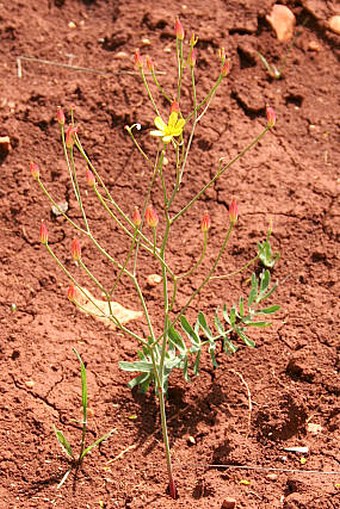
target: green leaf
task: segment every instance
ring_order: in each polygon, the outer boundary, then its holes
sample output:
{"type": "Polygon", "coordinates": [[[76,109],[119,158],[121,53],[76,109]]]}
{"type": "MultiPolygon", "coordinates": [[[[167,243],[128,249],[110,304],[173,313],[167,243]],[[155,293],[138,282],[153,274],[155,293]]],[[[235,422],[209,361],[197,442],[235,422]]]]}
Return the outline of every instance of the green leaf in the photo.
{"type": "Polygon", "coordinates": [[[211,340],[213,339],[213,335],[208,325],[207,324],[205,316],[203,312],[199,312],[198,317],[198,322],[201,328],[208,339],[211,340]]]}
{"type": "Polygon", "coordinates": [[[193,367],[193,372],[195,376],[199,374],[199,367],[201,354],[201,350],[199,350],[196,357],[193,367]]]}
{"type": "Polygon", "coordinates": [[[153,372],[153,366],[151,361],[136,361],[130,362],[124,361],[120,361],[119,364],[120,369],[124,371],[131,372],[138,372],[149,373],[153,372]]]}
{"type": "Polygon", "coordinates": [[[253,273],[251,279],[251,289],[248,298],[248,304],[249,308],[255,301],[258,293],[258,283],[257,278],[255,273],[253,273]]]}
{"type": "Polygon", "coordinates": [[[181,316],[180,320],[182,328],[187,335],[190,340],[192,344],[192,345],[196,347],[196,349],[201,347],[201,341],[199,336],[194,330],[187,320],[185,316],[181,316]]]}
{"type": "Polygon", "coordinates": [[[280,306],[278,305],[274,305],[272,306],[258,310],[256,313],[257,314],[270,314],[274,313],[280,309],[280,306]]]}
{"type": "Polygon", "coordinates": [[[214,319],[216,328],[218,332],[221,336],[222,337],[224,337],[226,333],[217,313],[216,312],[214,319]]]}
{"type": "Polygon", "coordinates": [[[73,352],[74,352],[80,364],[81,376],[82,401],[83,412],[84,418],[84,422],[86,421],[87,407],[88,401],[87,382],[86,369],[81,357],[77,350],[73,347],[73,352]]]}
{"type": "Polygon", "coordinates": [[[153,381],[153,375],[149,373],[143,373],[134,378],[128,382],[128,386],[131,390],[135,387],[139,385],[143,393],[147,391],[151,382],[153,381]]]}
{"type": "Polygon", "coordinates": [[[243,340],[246,345],[247,346],[252,348],[255,347],[255,342],[249,339],[246,335],[241,329],[237,328],[236,331],[236,332],[241,339],[243,340]]]}
{"type": "Polygon", "coordinates": [[[72,449],[70,444],[66,438],[61,430],[58,430],[53,424],[53,428],[56,435],[58,441],[62,449],[70,458],[74,459],[74,457],[72,449]]]}
{"type": "Polygon", "coordinates": [[[244,314],[244,298],[242,297],[240,297],[239,302],[239,309],[240,317],[243,318],[244,314]]]}
{"type": "Polygon", "coordinates": [[[83,459],[92,449],[100,444],[104,441],[108,439],[116,430],[115,428],[101,437],[99,438],[94,442],[86,448],[84,450],[80,458],[81,459],[83,459]]]}
{"type": "Polygon", "coordinates": [[[184,360],[183,365],[183,372],[184,378],[186,382],[190,382],[190,378],[188,373],[189,365],[188,358],[187,356],[184,360]]]}
{"type": "Polygon", "coordinates": [[[168,331],[168,335],[169,339],[179,351],[182,355],[186,355],[187,351],[187,349],[186,345],[181,336],[175,329],[172,325],[168,331]]]}
{"type": "Polygon", "coordinates": [[[223,317],[228,324],[231,325],[231,324],[227,308],[226,304],[224,304],[222,314],[223,312],[223,317]]]}
{"type": "Polygon", "coordinates": [[[234,328],[236,323],[236,309],[233,305],[230,311],[229,318],[231,326],[234,328]]]}
{"type": "Polygon", "coordinates": [[[260,292],[258,293],[262,294],[266,291],[270,283],[270,273],[268,269],[267,269],[261,273],[260,276],[260,292]]]}
{"type": "Polygon", "coordinates": [[[219,367],[218,366],[216,359],[215,350],[215,346],[217,346],[213,343],[210,343],[209,350],[209,352],[214,369],[215,368],[219,367]]]}
{"type": "Polygon", "coordinates": [[[233,343],[228,337],[225,337],[223,341],[223,348],[225,353],[229,355],[230,354],[234,354],[237,350],[237,348],[233,343]]]}
{"type": "Polygon", "coordinates": [[[248,328],[248,326],[257,327],[267,327],[271,325],[271,322],[259,321],[250,321],[244,320],[243,322],[248,328]]]}
{"type": "Polygon", "coordinates": [[[267,293],[262,296],[261,297],[258,302],[262,301],[270,297],[276,289],[278,287],[278,283],[275,283],[272,287],[267,293]]]}

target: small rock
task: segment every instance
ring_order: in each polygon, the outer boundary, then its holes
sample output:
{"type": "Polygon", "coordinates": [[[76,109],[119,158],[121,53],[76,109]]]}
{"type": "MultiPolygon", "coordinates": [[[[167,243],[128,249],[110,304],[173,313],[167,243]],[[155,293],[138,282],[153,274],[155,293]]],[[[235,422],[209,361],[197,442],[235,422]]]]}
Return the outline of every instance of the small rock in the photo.
{"type": "Polygon", "coordinates": [[[313,40],[309,42],[308,46],[308,50],[318,52],[321,50],[321,46],[320,45],[317,41],[313,40]]]}
{"type": "Polygon", "coordinates": [[[226,497],[228,498],[225,498],[221,506],[221,509],[234,509],[236,506],[236,499],[230,497],[226,497]]]}
{"type": "Polygon", "coordinates": [[[268,480],[275,481],[278,479],[278,475],[274,473],[268,473],[266,477],[268,480]]]}
{"type": "Polygon", "coordinates": [[[144,36],[141,40],[142,44],[145,46],[150,46],[151,44],[151,42],[149,38],[145,37],[144,36]]]}
{"type": "Polygon", "coordinates": [[[154,287],[158,285],[162,281],[162,277],[160,275],[156,274],[150,274],[147,278],[147,283],[150,287],[154,287]]]}
{"type": "Polygon", "coordinates": [[[275,4],[270,14],[266,16],[267,21],[268,21],[276,33],[277,39],[281,42],[286,42],[290,40],[293,36],[294,29],[296,21],[295,17],[291,10],[287,7],[279,4],[275,4]]]}
{"type": "Polygon", "coordinates": [[[307,431],[313,434],[317,434],[323,431],[321,430],[323,429],[321,425],[316,423],[308,422],[307,427],[307,431]]]}
{"type": "Polygon", "coordinates": [[[189,435],[187,438],[187,442],[189,446],[192,446],[196,444],[196,440],[195,439],[193,436],[189,435]]]}
{"type": "Polygon", "coordinates": [[[74,29],[76,28],[76,24],[72,21],[71,20],[68,24],[68,26],[70,29],[74,29]]]}
{"type": "Polygon", "coordinates": [[[285,447],[283,450],[287,452],[291,452],[301,454],[308,454],[309,452],[309,447],[307,446],[297,446],[293,447],[285,447]]]}
{"type": "Polygon", "coordinates": [[[7,155],[11,150],[12,149],[9,136],[2,136],[4,137],[0,137],[0,152],[1,154],[5,154],[7,155]]]}
{"type": "Polygon", "coordinates": [[[51,210],[53,214],[57,217],[62,215],[62,213],[66,213],[69,207],[69,206],[68,202],[64,201],[57,204],[59,208],[58,208],[54,205],[51,206],[51,210]]]}
{"type": "Polygon", "coordinates": [[[328,23],[330,30],[337,34],[340,34],[340,15],[334,15],[336,16],[332,16],[329,20],[328,23]]]}
{"type": "Polygon", "coordinates": [[[113,58],[119,60],[126,60],[130,58],[130,56],[127,52],[123,51],[118,51],[120,52],[115,53],[113,58]]]}

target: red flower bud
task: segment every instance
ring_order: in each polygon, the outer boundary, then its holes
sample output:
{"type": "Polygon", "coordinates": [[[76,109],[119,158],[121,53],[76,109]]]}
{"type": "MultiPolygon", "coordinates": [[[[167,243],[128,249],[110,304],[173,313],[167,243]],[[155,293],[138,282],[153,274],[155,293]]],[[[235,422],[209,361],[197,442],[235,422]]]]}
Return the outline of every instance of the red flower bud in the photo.
{"type": "Polygon", "coordinates": [[[65,123],[65,116],[63,111],[60,107],[57,109],[56,118],[57,121],[62,127],[65,123]]]}
{"type": "Polygon", "coordinates": [[[40,228],[40,232],[39,239],[42,244],[46,245],[48,242],[48,231],[46,225],[43,223],[41,223],[40,228]]]}
{"type": "Polygon", "coordinates": [[[138,69],[142,69],[143,67],[143,61],[138,48],[135,52],[134,57],[134,61],[135,65],[138,69]]]}
{"type": "Polygon", "coordinates": [[[132,221],[136,227],[139,227],[141,225],[142,219],[138,208],[136,206],[132,214],[132,221]]]}
{"type": "Polygon", "coordinates": [[[76,301],[76,289],[73,283],[69,287],[67,294],[68,299],[72,302],[75,303],[76,301]]]}
{"type": "Polygon", "coordinates": [[[75,261],[79,261],[81,258],[81,249],[80,242],[78,238],[74,238],[71,245],[71,251],[73,260],[75,261]]]}
{"type": "Polygon", "coordinates": [[[233,199],[230,204],[229,207],[229,215],[230,223],[234,225],[236,223],[238,216],[238,207],[237,203],[235,199],[233,199]]]}
{"type": "Polygon", "coordinates": [[[175,24],[175,34],[177,39],[183,41],[184,39],[184,29],[182,24],[178,18],[177,17],[175,24]]]}
{"type": "Polygon", "coordinates": [[[266,107],[267,127],[270,129],[274,127],[276,122],[276,116],[275,112],[273,108],[269,106],[266,106],[266,107]]]}
{"type": "Polygon", "coordinates": [[[86,179],[87,183],[90,187],[94,187],[96,183],[94,174],[93,173],[89,168],[87,168],[86,173],[86,179]]]}
{"type": "Polygon", "coordinates": [[[146,56],[146,64],[148,69],[152,74],[154,71],[154,64],[151,58],[152,57],[146,56]]]}
{"type": "Polygon", "coordinates": [[[225,77],[230,73],[231,67],[231,60],[230,58],[226,58],[222,66],[221,71],[222,76],[225,77]]]}
{"type": "Polygon", "coordinates": [[[206,212],[204,212],[201,221],[201,231],[204,233],[208,232],[211,227],[211,219],[209,214],[206,210],[206,212]]]}
{"type": "Polygon", "coordinates": [[[77,132],[79,126],[69,125],[66,131],[65,136],[65,141],[67,148],[72,149],[74,145],[75,141],[75,136],[77,132]]]}
{"type": "Polygon", "coordinates": [[[148,205],[145,212],[145,218],[147,225],[151,228],[156,228],[159,222],[159,219],[157,214],[152,205],[148,205]]]}
{"type": "Polygon", "coordinates": [[[197,50],[194,48],[192,48],[190,52],[188,62],[189,60],[189,64],[192,68],[195,67],[197,59],[197,50]]]}
{"type": "Polygon", "coordinates": [[[180,111],[180,109],[179,104],[177,100],[174,100],[171,105],[170,112],[170,113],[175,112],[179,113],[180,111]]]}
{"type": "Polygon", "coordinates": [[[39,178],[40,174],[39,167],[36,163],[32,162],[30,162],[30,168],[31,174],[33,177],[33,178],[37,180],[39,178]]]}

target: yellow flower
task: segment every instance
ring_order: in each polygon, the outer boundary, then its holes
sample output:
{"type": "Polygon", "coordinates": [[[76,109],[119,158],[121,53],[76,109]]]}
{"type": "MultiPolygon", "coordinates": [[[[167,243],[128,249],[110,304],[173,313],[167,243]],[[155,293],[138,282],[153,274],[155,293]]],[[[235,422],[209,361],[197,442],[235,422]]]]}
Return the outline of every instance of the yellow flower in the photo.
{"type": "Polygon", "coordinates": [[[181,135],[185,124],[185,119],[178,119],[178,111],[173,111],[170,115],[167,125],[160,116],[156,117],[154,122],[158,130],[154,130],[149,133],[153,136],[161,137],[163,142],[167,143],[171,142],[173,138],[181,135]]]}

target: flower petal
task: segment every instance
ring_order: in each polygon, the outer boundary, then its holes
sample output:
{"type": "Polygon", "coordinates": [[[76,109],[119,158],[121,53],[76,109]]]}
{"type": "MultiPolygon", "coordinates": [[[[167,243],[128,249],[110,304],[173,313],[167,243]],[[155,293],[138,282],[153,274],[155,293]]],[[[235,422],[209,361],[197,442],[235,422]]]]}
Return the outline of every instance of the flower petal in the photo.
{"type": "Polygon", "coordinates": [[[155,136],[160,137],[164,136],[164,132],[159,130],[153,130],[152,132],[151,130],[149,134],[152,136],[155,136]]]}
{"type": "Polygon", "coordinates": [[[174,129],[180,129],[182,130],[184,128],[185,124],[185,119],[179,119],[174,127],[176,128],[174,129]]]}
{"type": "Polygon", "coordinates": [[[164,121],[163,121],[161,117],[159,117],[159,116],[155,118],[154,122],[157,128],[160,130],[164,131],[167,126],[164,121]]]}
{"type": "Polygon", "coordinates": [[[168,136],[164,136],[162,139],[162,140],[164,143],[168,143],[171,142],[171,141],[173,137],[173,135],[166,135],[168,136]]]}
{"type": "Polygon", "coordinates": [[[172,129],[176,124],[178,120],[178,113],[177,111],[173,111],[170,115],[168,122],[168,127],[172,129]]]}

